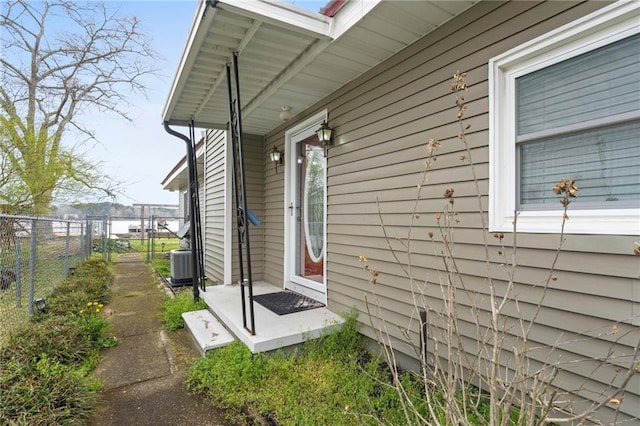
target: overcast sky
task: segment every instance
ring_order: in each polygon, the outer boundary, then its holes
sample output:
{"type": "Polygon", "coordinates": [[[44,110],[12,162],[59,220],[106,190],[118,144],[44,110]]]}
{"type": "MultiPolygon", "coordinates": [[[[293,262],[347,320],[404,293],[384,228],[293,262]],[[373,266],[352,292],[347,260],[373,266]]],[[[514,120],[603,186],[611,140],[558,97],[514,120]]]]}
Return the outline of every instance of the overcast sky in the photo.
{"type": "MultiPolygon", "coordinates": [[[[173,167],[185,154],[185,144],[179,139],[167,134],[161,125],[161,113],[186,40],[197,5],[197,0],[176,0],[154,1],[131,0],[127,1],[110,1],[109,6],[119,6],[123,14],[137,16],[141,21],[148,34],[153,38],[154,49],[165,58],[160,64],[164,77],[149,79],[148,83],[149,87],[148,99],[141,97],[132,98],[131,118],[134,120],[132,124],[120,118],[105,116],[89,116],[85,119],[95,122],[96,136],[101,143],[89,149],[89,157],[102,162],[102,170],[118,181],[125,182],[124,194],[118,196],[117,202],[128,205],[136,203],[178,204],[178,193],[162,190],[160,183],[173,167]]],[[[327,2],[323,1],[288,0],[286,1],[316,12],[327,2]]],[[[186,134],[186,129],[176,128],[186,134]]]]}

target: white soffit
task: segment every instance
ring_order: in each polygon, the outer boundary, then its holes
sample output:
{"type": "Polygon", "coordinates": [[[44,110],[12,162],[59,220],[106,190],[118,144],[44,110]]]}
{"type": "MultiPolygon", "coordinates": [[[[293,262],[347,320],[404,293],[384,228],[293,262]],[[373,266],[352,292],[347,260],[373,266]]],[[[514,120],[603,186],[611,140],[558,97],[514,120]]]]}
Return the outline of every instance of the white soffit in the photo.
{"type": "Polygon", "coordinates": [[[288,105],[294,115],[302,111],[470,7],[477,0],[459,1],[348,0],[333,18],[310,12],[276,0],[236,0],[208,1],[201,0],[163,113],[163,120],[172,125],[186,125],[192,120],[198,128],[225,129],[228,118],[226,63],[231,62],[234,50],[238,52],[243,128],[245,133],[264,135],[282,123],[279,118],[281,106],[288,105]]]}

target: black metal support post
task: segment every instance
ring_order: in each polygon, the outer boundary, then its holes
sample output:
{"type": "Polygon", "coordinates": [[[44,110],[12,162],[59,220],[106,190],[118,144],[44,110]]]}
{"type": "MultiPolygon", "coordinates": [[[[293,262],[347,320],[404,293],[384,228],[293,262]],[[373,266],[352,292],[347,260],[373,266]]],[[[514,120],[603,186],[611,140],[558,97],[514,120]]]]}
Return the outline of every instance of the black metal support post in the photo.
{"type": "Polygon", "coordinates": [[[226,65],[229,109],[229,130],[233,156],[233,176],[237,223],[241,291],[243,322],[243,327],[253,335],[255,335],[255,322],[253,304],[253,287],[250,249],[249,224],[246,216],[247,208],[247,198],[244,163],[244,152],[242,136],[242,128],[240,94],[238,67],[238,52],[233,52],[233,71],[230,64],[226,65]],[[245,256],[246,258],[246,278],[245,275],[245,256]],[[247,322],[247,314],[249,318],[249,326],[247,322]]]}
{"type": "Polygon", "coordinates": [[[201,224],[201,214],[199,188],[200,188],[197,169],[197,153],[195,149],[197,142],[195,134],[195,126],[193,121],[189,125],[190,131],[190,136],[192,143],[192,162],[193,166],[191,170],[191,179],[193,190],[193,198],[191,204],[192,210],[191,217],[196,223],[197,231],[195,237],[199,283],[199,287],[201,291],[206,291],[204,267],[204,248],[202,239],[201,224]]]}

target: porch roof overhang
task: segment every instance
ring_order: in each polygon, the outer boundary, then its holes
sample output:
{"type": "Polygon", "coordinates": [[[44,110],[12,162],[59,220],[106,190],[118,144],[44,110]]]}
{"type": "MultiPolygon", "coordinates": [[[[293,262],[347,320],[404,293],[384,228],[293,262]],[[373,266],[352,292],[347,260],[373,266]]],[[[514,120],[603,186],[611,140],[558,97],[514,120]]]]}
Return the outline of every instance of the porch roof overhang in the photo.
{"type": "MultiPolygon", "coordinates": [[[[176,191],[188,188],[189,182],[187,164],[185,155],[166,176],[161,183],[163,190],[176,191]]],[[[204,136],[195,146],[196,156],[196,161],[199,179],[203,177],[204,165],[205,141],[204,136]]]]}
{"type": "Polygon", "coordinates": [[[200,0],[180,62],[161,119],[171,125],[187,125],[192,122],[197,128],[226,129],[229,116],[226,65],[231,62],[234,51],[238,52],[240,91],[243,131],[252,134],[266,134],[281,124],[280,114],[282,106],[288,106],[295,116],[331,93],[470,7],[479,0],[447,1],[423,1],[347,0],[332,17],[310,12],[278,0],[200,0]]]}

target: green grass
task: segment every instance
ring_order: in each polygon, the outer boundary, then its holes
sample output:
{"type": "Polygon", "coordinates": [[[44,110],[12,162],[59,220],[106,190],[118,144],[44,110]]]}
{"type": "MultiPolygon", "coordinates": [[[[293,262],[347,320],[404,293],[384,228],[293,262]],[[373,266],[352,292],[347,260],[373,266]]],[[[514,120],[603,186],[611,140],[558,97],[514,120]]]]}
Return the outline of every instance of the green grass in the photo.
{"type": "MultiPolygon", "coordinates": [[[[429,399],[437,419],[446,425],[446,402],[438,392],[426,386],[421,377],[410,372],[400,372],[398,378],[405,393],[404,404],[400,399],[387,365],[365,349],[363,338],[358,332],[356,317],[352,314],[347,319],[340,331],[307,342],[295,353],[252,354],[244,345],[238,342],[212,352],[195,362],[187,378],[187,386],[190,391],[206,395],[214,405],[225,409],[230,421],[243,423],[249,407],[263,416],[272,415],[282,425],[380,425],[429,424],[429,399]]],[[[487,424],[488,408],[485,398],[481,396],[472,402],[477,405],[467,411],[469,424],[487,424]]],[[[468,387],[467,394],[478,394],[478,388],[468,387]]]]}
{"type": "MultiPolygon", "coordinates": [[[[176,238],[154,238],[154,255],[150,262],[151,266],[155,272],[164,277],[170,277],[170,268],[169,251],[180,248],[180,240],[176,238]]],[[[145,253],[145,260],[148,249],[150,251],[149,242],[146,238],[143,244],[139,239],[130,239],[132,250],[136,252],[145,253]]]]}
{"type": "Polygon", "coordinates": [[[170,277],[171,273],[170,266],[170,260],[165,258],[154,258],[151,262],[151,266],[155,272],[162,276],[166,278],[170,277]]]}
{"type": "Polygon", "coordinates": [[[197,310],[206,309],[206,304],[201,300],[195,303],[191,291],[181,291],[174,296],[176,297],[166,297],[163,306],[162,318],[165,328],[169,331],[173,331],[184,327],[184,321],[181,315],[183,313],[197,310]]]}
{"type": "MultiPolygon", "coordinates": [[[[176,238],[154,238],[153,255],[150,260],[151,266],[155,272],[166,278],[170,277],[170,268],[169,251],[180,248],[180,240],[176,238]]],[[[141,243],[139,239],[132,239],[130,242],[133,251],[143,253],[145,254],[145,259],[149,260],[147,256],[147,252],[150,251],[149,240],[145,239],[144,243],[141,243]]]]}
{"type": "MultiPolygon", "coordinates": [[[[386,385],[389,379],[388,373],[379,359],[368,354],[363,347],[362,337],[358,334],[355,317],[348,318],[341,331],[306,343],[297,354],[252,354],[244,345],[237,343],[217,350],[196,362],[189,374],[187,385],[190,390],[206,394],[214,404],[226,408],[228,413],[239,413],[249,405],[263,415],[271,414],[283,425],[343,425],[378,424],[378,419],[384,419],[385,424],[406,424],[407,421],[394,389],[386,385]]],[[[415,394],[414,402],[419,406],[422,385],[407,373],[403,377],[409,390],[415,394]]],[[[229,420],[237,421],[242,420],[237,417],[229,420]]]]}
{"type": "MultiPolygon", "coordinates": [[[[156,254],[161,254],[180,247],[180,240],[177,238],[154,238],[154,245],[153,249],[156,254]]],[[[146,253],[148,249],[148,240],[146,237],[143,244],[139,239],[131,239],[130,242],[133,250],[137,252],[142,252],[146,253]]]]}
{"type": "Polygon", "coordinates": [[[47,299],[47,312],[35,314],[33,318],[12,332],[5,343],[0,346],[0,416],[7,425],[63,424],[68,425],[83,424],[95,403],[95,395],[101,385],[92,373],[99,359],[99,350],[104,347],[112,346],[118,342],[108,336],[110,326],[101,315],[102,304],[108,297],[108,291],[112,276],[111,268],[103,260],[90,260],[79,265],[74,276],[67,278],[47,299]]]}

